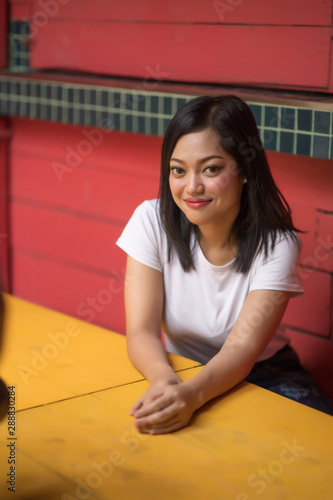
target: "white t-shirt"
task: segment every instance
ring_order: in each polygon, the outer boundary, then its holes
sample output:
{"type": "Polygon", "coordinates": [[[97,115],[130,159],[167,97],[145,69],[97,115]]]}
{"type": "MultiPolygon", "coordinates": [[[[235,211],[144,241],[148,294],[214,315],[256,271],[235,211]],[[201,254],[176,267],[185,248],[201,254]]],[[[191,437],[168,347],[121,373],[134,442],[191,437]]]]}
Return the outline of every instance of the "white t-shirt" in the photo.
{"type": "MultiPolygon", "coordinates": [[[[205,257],[199,245],[196,243],[193,254],[195,269],[185,273],[176,254],[172,252],[169,263],[167,238],[160,222],[158,200],[149,200],[138,206],[118,240],[117,245],[133,258],[142,263],[163,273],[165,296],[165,304],[162,323],[166,348],[170,352],[192,359],[204,364],[218,353],[231,330],[245,301],[247,295],[251,290],[266,289],[280,291],[291,291],[291,296],[300,295],[303,291],[298,271],[299,247],[293,240],[284,236],[279,237],[274,248],[266,260],[261,253],[255,258],[248,273],[238,273],[232,267],[233,261],[223,266],[212,265],[205,257]]],[[[281,325],[258,360],[268,359],[289,342],[281,325]]],[[[263,315],[269,314],[270,304],[258,304],[258,311],[254,312],[253,321],[262,321],[263,315]]]]}

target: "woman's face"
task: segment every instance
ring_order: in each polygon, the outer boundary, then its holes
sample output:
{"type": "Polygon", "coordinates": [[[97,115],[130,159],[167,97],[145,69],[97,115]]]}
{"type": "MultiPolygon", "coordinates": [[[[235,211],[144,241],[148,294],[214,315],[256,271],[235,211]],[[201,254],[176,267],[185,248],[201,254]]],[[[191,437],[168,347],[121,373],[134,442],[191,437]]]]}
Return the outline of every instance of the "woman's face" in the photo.
{"type": "Polygon", "coordinates": [[[239,212],[244,179],[239,175],[235,160],[222,148],[218,135],[209,128],[203,131],[187,134],[180,137],[171,155],[169,183],[173,198],[178,207],[182,210],[190,222],[199,226],[210,224],[220,226],[232,224],[239,212]]]}

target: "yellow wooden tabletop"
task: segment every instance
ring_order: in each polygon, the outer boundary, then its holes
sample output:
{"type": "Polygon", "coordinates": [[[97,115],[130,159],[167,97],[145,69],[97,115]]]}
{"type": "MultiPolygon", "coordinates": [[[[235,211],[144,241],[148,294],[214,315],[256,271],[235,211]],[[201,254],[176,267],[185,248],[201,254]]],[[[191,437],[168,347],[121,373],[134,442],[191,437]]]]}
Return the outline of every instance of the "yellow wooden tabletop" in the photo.
{"type": "MultiPolygon", "coordinates": [[[[89,499],[112,500],[171,500],[257,500],[331,500],[333,496],[333,421],[332,417],[245,382],[227,394],[210,402],[197,412],[189,426],[172,434],[151,436],[137,433],[128,411],[149,385],[132,367],[127,358],[124,337],[105,330],[8,296],[6,296],[6,340],[1,372],[8,385],[15,385],[16,402],[22,402],[15,416],[15,431],[10,435],[8,418],[4,418],[0,424],[0,500],[81,500],[89,499]],[[42,370],[32,362],[35,352],[47,354],[46,345],[54,340],[48,333],[66,332],[68,322],[75,322],[67,328],[68,343],[54,356],[42,370]],[[25,383],[19,371],[22,364],[35,370],[25,383]],[[79,328],[79,333],[74,337],[69,337],[70,328],[79,328]],[[12,478],[16,492],[9,491],[7,481],[12,478]],[[15,470],[10,469],[11,456],[15,455],[15,470]]],[[[174,362],[183,380],[193,377],[202,367],[189,367],[192,362],[174,357],[174,362]]]]}
{"type": "MultiPolygon", "coordinates": [[[[57,499],[146,500],[152,498],[163,500],[205,499],[216,500],[254,500],[258,498],[266,500],[331,500],[333,488],[332,471],[333,420],[330,416],[244,382],[228,394],[209,403],[199,410],[189,426],[172,434],[152,436],[137,433],[128,411],[147,387],[146,380],[109,389],[69,400],[17,412],[17,471],[15,495],[0,488],[2,499],[57,499]]],[[[6,445],[11,439],[2,439],[0,459],[5,460],[9,449],[6,445]]],[[[202,368],[192,368],[180,373],[185,381],[202,368]]],[[[6,436],[6,421],[0,424],[0,436],[6,436]]]]}
{"type": "MultiPolygon", "coordinates": [[[[126,350],[126,341],[124,336],[89,323],[9,295],[4,293],[5,309],[4,344],[0,359],[0,375],[8,385],[16,385],[17,410],[74,397],[96,391],[144,379],[142,375],[133,367],[128,358],[126,350]]],[[[170,361],[176,371],[199,365],[198,363],[175,355],[170,355],[170,361]]]]}

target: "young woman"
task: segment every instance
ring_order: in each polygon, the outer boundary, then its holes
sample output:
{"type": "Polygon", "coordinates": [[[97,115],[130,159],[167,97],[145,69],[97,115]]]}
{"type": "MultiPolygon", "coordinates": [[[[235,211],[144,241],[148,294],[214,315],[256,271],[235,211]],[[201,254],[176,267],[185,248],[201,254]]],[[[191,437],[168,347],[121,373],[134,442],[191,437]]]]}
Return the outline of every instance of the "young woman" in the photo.
{"type": "Polygon", "coordinates": [[[204,97],[194,98],[180,109],[170,123],[163,142],[159,199],[144,202],[137,208],[117,243],[128,254],[125,284],[125,298],[128,354],[133,364],[147,378],[150,387],[131,409],[138,431],[154,434],[172,432],[187,425],[195,411],[208,401],[226,392],[245,379],[319,409],[330,412],[330,404],[318,391],[310,375],[300,366],[296,355],[289,346],[280,323],[290,298],[304,292],[297,272],[300,243],[291,219],[289,207],[273,181],[251,109],[236,96],[204,97]],[[190,380],[183,382],[169,364],[166,350],[203,363],[203,369],[190,380]],[[164,333],[166,351],[161,341],[161,326],[164,333]]]}

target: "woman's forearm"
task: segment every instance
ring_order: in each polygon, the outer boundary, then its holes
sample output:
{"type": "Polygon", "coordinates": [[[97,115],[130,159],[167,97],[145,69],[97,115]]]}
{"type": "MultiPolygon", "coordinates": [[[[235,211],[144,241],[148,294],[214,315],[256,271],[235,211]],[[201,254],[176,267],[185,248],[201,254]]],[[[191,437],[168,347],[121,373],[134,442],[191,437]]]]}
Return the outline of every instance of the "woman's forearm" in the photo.
{"type": "Polygon", "coordinates": [[[204,366],[200,372],[191,379],[185,382],[187,386],[193,390],[196,395],[197,405],[197,409],[209,401],[227,392],[245,379],[253,366],[253,362],[247,353],[240,350],[235,357],[235,353],[231,356],[227,350],[222,350],[215,356],[204,366]]]}
{"type": "Polygon", "coordinates": [[[147,379],[149,383],[153,383],[161,381],[178,381],[180,380],[178,376],[174,371],[169,362],[167,353],[162,343],[161,339],[147,332],[143,331],[144,332],[139,332],[127,337],[127,348],[129,357],[132,363],[139,372],[147,379]]]}

